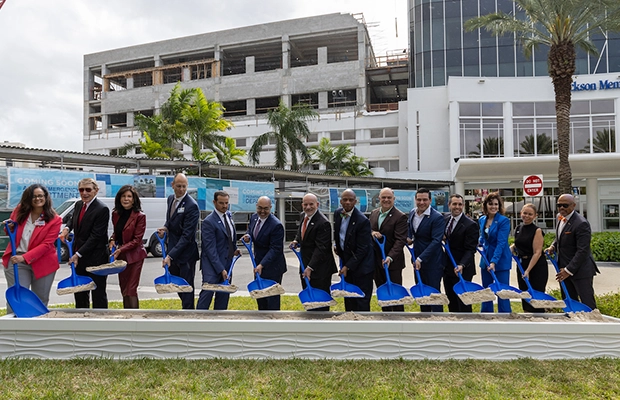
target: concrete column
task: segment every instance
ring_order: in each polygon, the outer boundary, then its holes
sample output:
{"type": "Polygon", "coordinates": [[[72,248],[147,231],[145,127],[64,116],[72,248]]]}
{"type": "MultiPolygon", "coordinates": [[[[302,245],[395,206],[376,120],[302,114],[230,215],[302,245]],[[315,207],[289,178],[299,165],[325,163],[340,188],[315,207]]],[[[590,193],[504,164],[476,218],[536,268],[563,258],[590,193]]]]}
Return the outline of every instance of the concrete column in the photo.
{"type": "Polygon", "coordinates": [[[289,94],[284,94],[281,96],[281,100],[285,105],[285,106],[289,108],[292,107],[292,103],[291,105],[292,100],[292,96],[289,94]]]}
{"type": "Polygon", "coordinates": [[[108,115],[102,113],[102,117],[101,115],[102,121],[102,132],[107,132],[109,128],[108,125],[108,115]]]}
{"type": "Polygon", "coordinates": [[[371,56],[368,54],[371,48],[366,42],[366,30],[361,24],[358,28],[358,50],[359,66],[362,70],[366,68],[366,66],[371,64],[365,60],[371,56]]]}
{"type": "Polygon", "coordinates": [[[588,221],[590,224],[592,232],[601,232],[601,224],[602,218],[600,212],[600,206],[598,186],[598,182],[596,178],[587,178],[586,181],[587,203],[586,207],[588,219],[588,221]]]}
{"type": "Polygon", "coordinates": [[[514,158],[514,142],[513,138],[512,109],[512,103],[508,102],[503,102],[503,125],[504,151],[504,158],[514,158]]]}
{"type": "Polygon", "coordinates": [[[450,154],[452,169],[452,180],[457,180],[455,175],[457,169],[453,167],[457,164],[453,161],[456,159],[460,159],[461,156],[460,151],[461,143],[460,143],[459,120],[459,106],[458,102],[451,101],[449,105],[449,126],[450,148],[450,154]]]}
{"type": "MultiPolygon", "coordinates": [[[[620,145],[618,145],[620,142],[620,118],[616,118],[615,123],[615,139],[616,147],[615,151],[616,153],[620,153],[620,145]]],[[[620,106],[620,98],[616,98],[615,101],[615,110],[618,110],[620,106]]]]}
{"type": "Polygon", "coordinates": [[[328,93],[326,92],[320,92],[319,91],[318,96],[319,109],[327,109],[328,107],[328,93]]]}
{"type": "Polygon", "coordinates": [[[159,55],[155,55],[157,56],[154,56],[154,63],[155,67],[160,67],[164,65],[163,62],[163,61],[159,55]]]}
{"type": "Polygon", "coordinates": [[[127,127],[133,127],[134,125],[134,112],[127,112],[127,127]]]}
{"type": "Polygon", "coordinates": [[[256,106],[255,99],[247,99],[246,102],[246,115],[256,115],[256,106]]]}
{"type": "Polygon", "coordinates": [[[290,68],[290,59],[291,47],[288,35],[283,35],[282,38],[282,67],[285,71],[286,70],[290,68]]]}
{"type": "Polygon", "coordinates": [[[253,56],[249,56],[245,58],[246,66],[246,74],[254,74],[255,70],[255,57],[253,56]]]}
{"type": "Polygon", "coordinates": [[[462,181],[456,180],[454,186],[454,193],[460,194],[460,195],[464,196],[465,189],[464,186],[464,182],[462,181]]]}
{"type": "Polygon", "coordinates": [[[191,69],[188,67],[183,67],[182,70],[182,74],[181,81],[183,82],[187,82],[191,80],[191,69]]]}
{"type": "Polygon", "coordinates": [[[328,55],[327,54],[327,47],[321,47],[317,49],[318,63],[318,65],[323,65],[327,64],[328,55]]]}
{"type": "Polygon", "coordinates": [[[281,197],[281,198],[276,199],[277,203],[277,211],[276,215],[279,220],[284,224],[286,223],[285,218],[285,209],[286,205],[285,198],[281,197]]]}
{"type": "Polygon", "coordinates": [[[129,76],[127,79],[127,89],[133,89],[134,87],[134,80],[133,76],[129,76]]]}

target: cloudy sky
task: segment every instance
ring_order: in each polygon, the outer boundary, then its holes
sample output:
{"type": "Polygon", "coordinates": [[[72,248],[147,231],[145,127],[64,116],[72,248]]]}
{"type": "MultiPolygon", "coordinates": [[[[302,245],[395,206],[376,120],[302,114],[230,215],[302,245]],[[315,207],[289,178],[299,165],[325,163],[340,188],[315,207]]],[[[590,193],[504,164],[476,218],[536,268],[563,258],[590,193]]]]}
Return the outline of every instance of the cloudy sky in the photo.
{"type": "Polygon", "coordinates": [[[261,0],[112,0],[100,1],[68,0],[7,0],[0,11],[0,142],[22,142],[28,147],[82,151],[83,123],[83,55],[116,48],[196,34],[308,16],[339,12],[364,14],[377,55],[383,55],[389,50],[405,49],[407,45],[407,0],[261,0]]]}

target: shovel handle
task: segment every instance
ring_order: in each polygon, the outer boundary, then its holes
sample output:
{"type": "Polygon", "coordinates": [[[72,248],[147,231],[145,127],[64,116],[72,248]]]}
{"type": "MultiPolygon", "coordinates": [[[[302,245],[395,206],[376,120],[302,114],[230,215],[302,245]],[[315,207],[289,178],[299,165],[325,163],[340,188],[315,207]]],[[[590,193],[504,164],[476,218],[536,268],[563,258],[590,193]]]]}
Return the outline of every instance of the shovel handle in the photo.
{"type": "Polygon", "coordinates": [[[246,243],[243,239],[240,240],[243,245],[245,246],[248,251],[253,267],[256,268],[257,266],[253,253],[252,248],[252,240],[250,235],[248,235],[249,240],[250,241],[246,243]]]}
{"type": "MultiPolygon", "coordinates": [[[[300,252],[298,249],[299,245],[295,246],[290,247],[297,257],[300,263],[302,275],[305,270],[305,266],[302,259],[300,252]]],[[[309,279],[305,276],[304,275],[304,279],[306,283],[307,287],[311,287],[309,279]]]]}
{"type": "MultiPolygon", "coordinates": [[[[17,223],[9,219],[5,225],[5,229],[9,237],[11,245],[12,251],[12,256],[16,256],[16,239],[17,223]],[[9,228],[11,223],[13,225],[13,229],[9,228]]],[[[13,266],[14,272],[15,287],[20,287],[19,278],[18,268],[18,264],[14,262],[13,266]]],[[[16,294],[19,300],[19,291],[17,291],[16,294]]]]}
{"type": "MultiPolygon", "coordinates": [[[[556,260],[555,256],[546,251],[545,253],[546,257],[550,260],[556,271],[556,273],[560,273],[560,270],[556,260]]],[[[572,300],[569,294],[564,282],[560,280],[560,283],[561,287],[565,294],[566,298],[572,300]]],[[[569,305],[567,301],[567,306],[569,305]]]]}
{"type": "Polygon", "coordinates": [[[523,276],[525,272],[519,260],[518,256],[514,255],[512,255],[512,257],[515,261],[521,273],[523,279],[527,285],[528,288],[530,292],[533,292],[533,289],[527,277],[523,276]]]}
{"type": "Polygon", "coordinates": [[[156,235],[155,235],[160,243],[161,247],[162,254],[162,258],[165,259],[167,255],[166,256],[165,242],[167,237],[167,233],[165,231],[163,237],[160,237],[158,233],[156,231],[156,235]]]}

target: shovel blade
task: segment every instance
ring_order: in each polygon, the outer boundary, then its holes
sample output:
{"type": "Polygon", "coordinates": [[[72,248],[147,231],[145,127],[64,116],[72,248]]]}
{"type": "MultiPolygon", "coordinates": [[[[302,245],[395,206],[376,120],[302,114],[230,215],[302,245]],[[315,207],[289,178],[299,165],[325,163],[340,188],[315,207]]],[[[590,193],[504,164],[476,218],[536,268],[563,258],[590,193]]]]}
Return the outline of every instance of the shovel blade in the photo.
{"type": "Polygon", "coordinates": [[[306,309],[312,309],[307,307],[310,304],[315,304],[316,302],[316,307],[311,308],[316,308],[334,305],[335,302],[331,295],[324,291],[319,289],[312,288],[311,286],[307,285],[308,286],[299,293],[299,299],[306,309]]]}
{"type": "Polygon", "coordinates": [[[376,291],[377,297],[378,300],[383,302],[390,301],[405,301],[401,304],[404,304],[407,300],[407,298],[412,298],[406,288],[401,285],[396,284],[388,282],[379,287],[376,291]]]}
{"type": "Polygon", "coordinates": [[[330,292],[335,293],[333,292],[344,294],[339,296],[337,295],[332,295],[335,297],[343,297],[360,298],[365,297],[365,293],[357,286],[352,284],[345,281],[342,276],[340,282],[333,284],[330,288],[330,292]]]}
{"type": "Polygon", "coordinates": [[[578,301],[574,300],[567,296],[564,300],[567,306],[564,310],[566,312],[592,312],[592,309],[588,306],[578,301]]]}
{"type": "Polygon", "coordinates": [[[12,286],[7,289],[5,294],[7,302],[11,307],[15,315],[19,318],[29,318],[41,316],[49,312],[47,308],[34,292],[21,286],[12,286]]]}

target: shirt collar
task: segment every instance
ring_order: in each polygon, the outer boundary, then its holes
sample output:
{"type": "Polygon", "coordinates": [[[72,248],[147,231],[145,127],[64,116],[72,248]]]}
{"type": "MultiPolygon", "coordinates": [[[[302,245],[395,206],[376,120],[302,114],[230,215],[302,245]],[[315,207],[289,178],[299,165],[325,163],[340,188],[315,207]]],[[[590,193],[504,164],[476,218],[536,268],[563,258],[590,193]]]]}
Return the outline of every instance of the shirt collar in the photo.
{"type": "MultiPolygon", "coordinates": [[[[429,206],[422,214],[422,215],[429,216],[430,216],[431,212],[431,207],[429,206]]],[[[418,215],[417,210],[417,208],[414,209],[415,215],[418,215]]]]}
{"type": "Polygon", "coordinates": [[[394,208],[392,207],[386,211],[385,212],[381,211],[381,208],[379,208],[379,211],[381,215],[386,215],[394,208]]]}
{"type": "Polygon", "coordinates": [[[309,215],[308,215],[305,213],[304,212],[305,216],[307,216],[309,220],[313,218],[313,216],[318,212],[318,208],[313,214],[309,215]]]}

